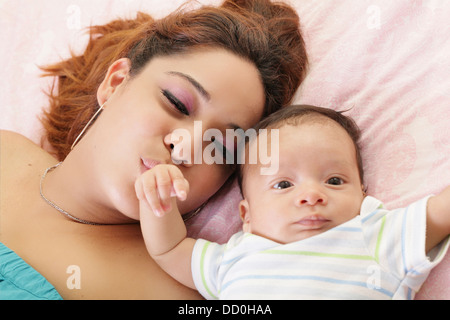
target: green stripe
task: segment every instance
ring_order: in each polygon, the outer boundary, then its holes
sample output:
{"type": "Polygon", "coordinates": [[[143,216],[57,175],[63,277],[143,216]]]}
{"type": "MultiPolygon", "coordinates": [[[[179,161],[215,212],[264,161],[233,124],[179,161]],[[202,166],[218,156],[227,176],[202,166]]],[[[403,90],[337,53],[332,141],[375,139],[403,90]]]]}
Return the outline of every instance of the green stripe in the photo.
{"type": "Polygon", "coordinates": [[[381,246],[381,242],[385,225],[386,217],[387,216],[383,216],[380,229],[378,234],[376,246],[375,253],[375,259],[378,264],[379,262],[379,251],[381,246]]]}
{"type": "Polygon", "coordinates": [[[200,263],[200,269],[202,280],[202,282],[205,288],[209,295],[213,297],[214,299],[218,299],[218,297],[217,297],[212,293],[207,285],[204,270],[204,263],[207,249],[211,243],[212,242],[207,242],[204,247],[202,251],[200,263]]]}
{"type": "Polygon", "coordinates": [[[307,251],[297,251],[277,250],[267,250],[262,253],[277,254],[297,255],[314,256],[320,257],[337,258],[347,259],[362,260],[373,260],[373,257],[365,255],[340,254],[326,253],[307,251]]]}

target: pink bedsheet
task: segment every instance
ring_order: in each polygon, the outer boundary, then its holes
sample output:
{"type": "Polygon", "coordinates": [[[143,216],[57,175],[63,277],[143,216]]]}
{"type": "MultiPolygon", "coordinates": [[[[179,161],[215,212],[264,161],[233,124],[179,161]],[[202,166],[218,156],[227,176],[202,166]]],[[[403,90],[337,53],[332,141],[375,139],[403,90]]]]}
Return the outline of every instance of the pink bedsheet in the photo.
{"type": "MultiPolygon", "coordinates": [[[[450,26],[448,22],[450,15],[450,2],[446,0],[338,0],[290,0],[300,14],[311,63],[307,78],[296,96],[295,102],[313,104],[340,110],[352,108],[349,114],[355,118],[363,130],[362,143],[367,185],[371,194],[383,200],[389,208],[403,206],[430,193],[437,193],[450,182],[450,26]]],[[[98,0],[94,1],[80,0],[0,0],[0,59],[2,67],[2,76],[0,80],[0,128],[18,131],[38,143],[41,136],[41,126],[37,118],[42,107],[46,105],[46,97],[41,91],[48,87],[49,79],[40,79],[38,66],[67,57],[69,45],[76,51],[82,49],[88,39],[82,28],[92,24],[100,24],[117,17],[133,17],[137,9],[160,16],[179,6],[183,1],[98,0]]],[[[189,234],[222,242],[241,227],[236,208],[240,197],[236,183],[225,189],[211,201],[201,214],[189,222],[189,234]]],[[[450,299],[450,253],[432,273],[416,297],[418,299],[450,299]]],[[[204,0],[198,2],[216,4],[221,2],[204,0]]]]}

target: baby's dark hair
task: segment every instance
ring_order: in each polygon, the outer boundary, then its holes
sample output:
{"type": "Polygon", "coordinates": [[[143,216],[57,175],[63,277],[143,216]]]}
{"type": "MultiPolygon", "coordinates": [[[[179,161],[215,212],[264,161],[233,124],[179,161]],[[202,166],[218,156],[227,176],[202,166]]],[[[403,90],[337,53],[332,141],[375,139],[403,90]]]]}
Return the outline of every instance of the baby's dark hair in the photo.
{"type": "MultiPolygon", "coordinates": [[[[342,114],[346,111],[336,111],[332,109],[319,107],[310,105],[293,105],[281,109],[267,117],[257,124],[254,128],[258,134],[260,129],[278,129],[285,125],[297,126],[303,122],[309,122],[313,121],[320,122],[324,120],[324,117],[332,120],[339,124],[348,133],[354,144],[356,152],[356,157],[361,184],[364,184],[364,177],[363,166],[359,142],[361,132],[355,121],[349,117],[342,114]]],[[[243,195],[242,185],[245,163],[238,166],[238,181],[241,192],[243,195]]]]}

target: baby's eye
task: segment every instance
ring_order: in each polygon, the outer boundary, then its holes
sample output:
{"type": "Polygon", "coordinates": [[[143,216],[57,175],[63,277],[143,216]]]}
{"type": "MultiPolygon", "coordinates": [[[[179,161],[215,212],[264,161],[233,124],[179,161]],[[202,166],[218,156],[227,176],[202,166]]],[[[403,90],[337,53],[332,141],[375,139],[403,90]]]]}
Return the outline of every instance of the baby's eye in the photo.
{"type": "Polygon", "coordinates": [[[274,189],[285,189],[290,187],[294,185],[288,181],[282,181],[278,183],[273,186],[274,189]]]}
{"type": "Polygon", "coordinates": [[[344,182],[341,178],[335,177],[331,178],[327,181],[327,184],[334,185],[342,185],[344,182]]]}

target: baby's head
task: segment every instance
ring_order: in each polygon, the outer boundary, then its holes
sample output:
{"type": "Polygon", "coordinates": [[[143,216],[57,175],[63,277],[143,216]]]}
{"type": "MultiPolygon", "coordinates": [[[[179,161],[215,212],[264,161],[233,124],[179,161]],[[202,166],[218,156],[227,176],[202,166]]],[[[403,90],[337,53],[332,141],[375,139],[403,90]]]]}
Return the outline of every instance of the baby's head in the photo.
{"type": "MultiPolygon", "coordinates": [[[[239,209],[243,224],[243,230],[282,243],[288,243],[308,238],[324,232],[354,218],[359,214],[361,204],[365,196],[363,182],[363,170],[358,141],[360,134],[359,129],[353,120],[334,110],[304,105],[286,107],[263,120],[255,129],[259,134],[261,129],[278,130],[279,141],[272,141],[276,135],[269,134],[267,150],[278,150],[278,156],[271,159],[277,159],[277,172],[269,175],[261,174],[261,161],[254,164],[247,161],[240,167],[239,180],[244,200],[240,201],[239,209]],[[274,143],[278,144],[278,148],[272,148],[274,143]]],[[[258,137],[247,144],[245,154],[253,154],[254,148],[261,147],[258,137]]]]}

